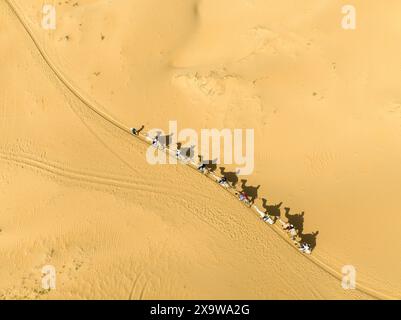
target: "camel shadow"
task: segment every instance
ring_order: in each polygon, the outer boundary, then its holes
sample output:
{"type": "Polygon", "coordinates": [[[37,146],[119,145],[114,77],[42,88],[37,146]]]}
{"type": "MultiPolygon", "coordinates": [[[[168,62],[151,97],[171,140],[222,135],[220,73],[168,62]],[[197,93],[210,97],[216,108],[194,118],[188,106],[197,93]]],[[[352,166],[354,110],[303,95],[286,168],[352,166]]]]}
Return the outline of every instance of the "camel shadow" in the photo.
{"type": "Polygon", "coordinates": [[[200,155],[198,155],[199,161],[200,163],[205,164],[205,166],[210,172],[214,172],[217,168],[217,164],[216,164],[218,160],[217,158],[213,160],[204,160],[204,157],[200,155]]]}
{"type": "Polygon", "coordinates": [[[265,209],[267,214],[277,219],[281,217],[281,210],[280,208],[283,202],[278,203],[280,204],[273,205],[269,205],[267,204],[267,200],[264,198],[262,198],[262,205],[264,209],[265,209]]]}
{"type": "Polygon", "coordinates": [[[258,195],[258,190],[260,187],[260,185],[256,186],[258,187],[251,186],[247,186],[247,180],[243,179],[241,179],[241,186],[242,192],[243,192],[250,198],[250,202],[253,203],[257,199],[258,195]]]}
{"type": "Polygon", "coordinates": [[[226,178],[228,183],[229,183],[235,188],[239,180],[237,174],[240,172],[228,172],[224,170],[227,168],[223,167],[220,167],[220,171],[222,176],[226,178]]]}
{"type": "Polygon", "coordinates": [[[299,236],[301,240],[301,241],[299,242],[308,244],[312,252],[315,247],[316,247],[317,241],[317,237],[319,233],[319,231],[318,231],[307,234],[300,234],[299,236]]]}
{"type": "Polygon", "coordinates": [[[304,229],[304,212],[297,214],[290,215],[290,208],[286,207],[285,208],[285,216],[290,224],[292,224],[294,227],[298,232],[298,234],[302,234],[304,229]]]}

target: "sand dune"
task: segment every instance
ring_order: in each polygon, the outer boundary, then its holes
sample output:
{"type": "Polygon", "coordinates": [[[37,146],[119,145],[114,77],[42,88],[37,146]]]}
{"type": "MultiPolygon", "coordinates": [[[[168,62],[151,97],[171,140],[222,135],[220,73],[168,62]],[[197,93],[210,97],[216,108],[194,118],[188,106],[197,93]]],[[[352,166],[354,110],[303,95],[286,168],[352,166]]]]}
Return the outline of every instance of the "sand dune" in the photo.
{"type": "Polygon", "coordinates": [[[57,30],[45,32],[40,25],[42,0],[4,1],[0,3],[0,47],[0,122],[0,204],[0,297],[45,299],[102,298],[142,299],[161,298],[351,299],[400,298],[400,247],[396,228],[401,222],[399,217],[400,103],[397,81],[400,46],[395,40],[399,34],[399,1],[388,1],[384,7],[373,1],[356,1],[359,25],[353,33],[340,28],[342,2],[338,1],[224,1],[49,1],[57,7],[57,30]],[[250,186],[261,185],[256,203],[259,207],[279,204],[283,218],[304,212],[303,228],[306,235],[319,230],[316,248],[311,256],[304,256],[296,250],[276,227],[271,228],[216,184],[184,165],[150,166],[145,159],[146,145],[128,133],[131,125],[167,129],[169,120],[177,120],[180,128],[255,128],[255,172],[245,178],[250,186]],[[46,264],[55,265],[57,272],[57,289],[48,292],[41,289],[41,267],[46,264]],[[356,266],[358,283],[356,291],[341,288],[341,267],[348,264],[356,266]]]}

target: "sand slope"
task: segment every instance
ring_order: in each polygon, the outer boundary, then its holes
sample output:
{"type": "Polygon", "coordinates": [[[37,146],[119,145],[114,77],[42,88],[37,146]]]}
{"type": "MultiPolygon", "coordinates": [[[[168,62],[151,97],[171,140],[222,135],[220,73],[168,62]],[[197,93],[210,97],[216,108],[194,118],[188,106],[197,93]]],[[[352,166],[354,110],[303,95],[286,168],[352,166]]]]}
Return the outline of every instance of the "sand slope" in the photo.
{"type": "Polygon", "coordinates": [[[398,92],[396,86],[398,44],[389,40],[399,32],[394,15],[398,5],[394,0],[379,12],[371,0],[355,4],[361,9],[361,27],[353,34],[345,34],[337,22],[340,2],[310,1],[294,6],[288,0],[279,5],[263,1],[172,1],[168,3],[157,1],[80,1],[77,7],[69,0],[58,6],[58,29],[53,32],[43,32],[39,26],[41,1],[13,1],[40,48],[69,82],[67,86],[48,64],[5,1],[1,2],[0,64],[2,69],[0,95],[1,144],[0,148],[1,200],[0,229],[1,270],[0,293],[2,298],[368,298],[362,291],[344,291],[338,278],[327,272],[327,267],[339,272],[344,264],[355,264],[361,286],[378,297],[397,297],[400,287],[400,244],[392,227],[398,225],[399,137],[398,92]],[[256,171],[247,181],[254,185],[261,184],[260,195],[272,205],[283,201],[282,216],[285,206],[291,207],[290,213],[305,211],[305,232],[319,231],[318,244],[313,256],[320,264],[307,259],[216,185],[184,166],[149,166],[144,156],[147,147],[119,128],[118,124],[166,128],[169,120],[178,120],[180,127],[206,128],[211,127],[253,127],[256,131],[256,171]],[[45,264],[54,264],[58,271],[57,290],[44,294],[40,288],[40,269],[45,264]],[[386,36],[377,36],[378,43],[374,48],[369,40],[376,31],[368,19],[374,10],[386,36]]]}

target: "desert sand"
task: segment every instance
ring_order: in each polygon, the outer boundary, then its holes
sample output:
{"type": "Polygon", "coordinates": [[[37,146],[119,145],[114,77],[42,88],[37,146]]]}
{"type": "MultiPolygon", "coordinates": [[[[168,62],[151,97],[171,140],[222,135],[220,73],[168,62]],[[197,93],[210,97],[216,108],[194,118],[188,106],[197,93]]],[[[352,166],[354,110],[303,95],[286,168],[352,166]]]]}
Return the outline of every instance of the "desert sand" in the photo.
{"type": "MultiPolygon", "coordinates": [[[[382,4],[374,0],[352,1],[357,10],[357,27],[354,31],[341,28],[343,2],[335,0],[272,1],[262,0],[108,0],[43,1],[39,0],[0,0],[0,251],[0,299],[384,299],[401,298],[401,242],[397,235],[401,223],[401,93],[399,83],[401,44],[401,2],[389,0],[382,4]],[[127,132],[131,126],[168,129],[169,120],[176,120],[181,128],[255,128],[255,169],[252,175],[239,177],[252,186],[260,186],[255,204],[278,212],[283,219],[303,213],[303,232],[310,235],[317,230],[316,247],[310,256],[304,255],[286,240],[286,235],[267,225],[218,185],[184,165],[149,165],[145,157],[148,146],[127,132]],[[57,8],[57,29],[44,31],[41,24],[43,3],[52,4],[57,8]],[[41,288],[41,270],[44,265],[53,265],[57,272],[57,289],[48,291],[41,288]],[[341,285],[341,270],[344,265],[353,265],[357,272],[357,289],[345,291],[341,285]]],[[[222,164],[229,172],[234,167],[222,164]]]]}

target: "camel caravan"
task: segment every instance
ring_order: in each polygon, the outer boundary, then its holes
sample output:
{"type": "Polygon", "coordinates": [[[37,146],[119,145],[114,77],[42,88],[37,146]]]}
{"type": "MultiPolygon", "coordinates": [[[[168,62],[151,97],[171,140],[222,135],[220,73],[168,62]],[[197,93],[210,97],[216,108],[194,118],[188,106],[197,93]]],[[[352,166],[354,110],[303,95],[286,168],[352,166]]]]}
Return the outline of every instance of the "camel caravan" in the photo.
{"type": "Polygon", "coordinates": [[[265,212],[253,204],[257,197],[257,192],[261,185],[256,187],[247,185],[247,180],[241,179],[240,191],[237,190],[239,169],[235,172],[227,172],[225,167],[220,167],[221,176],[215,174],[216,164],[216,160],[212,161],[205,161],[202,156],[198,155],[199,161],[197,162],[193,161],[195,145],[188,148],[182,148],[181,143],[176,143],[177,147],[173,151],[170,147],[169,136],[161,136],[159,133],[154,136],[147,134],[141,134],[143,127],[139,130],[132,127],[130,131],[135,136],[142,136],[148,144],[154,148],[170,155],[174,156],[176,160],[192,167],[202,174],[207,176],[216,182],[222,187],[234,195],[242,203],[247,207],[255,210],[262,220],[269,225],[273,225],[277,222],[281,223],[282,230],[286,232],[289,238],[300,251],[305,254],[311,254],[316,244],[316,238],[318,231],[311,234],[304,235],[302,226],[303,224],[303,215],[290,216],[288,212],[290,208],[286,208],[286,217],[288,222],[283,221],[279,214],[273,213],[279,211],[281,203],[277,206],[267,206],[265,198],[263,200],[265,212]],[[302,217],[302,223],[291,223],[292,217],[302,217]],[[271,213],[268,208],[270,207],[275,208],[271,213]]]}

